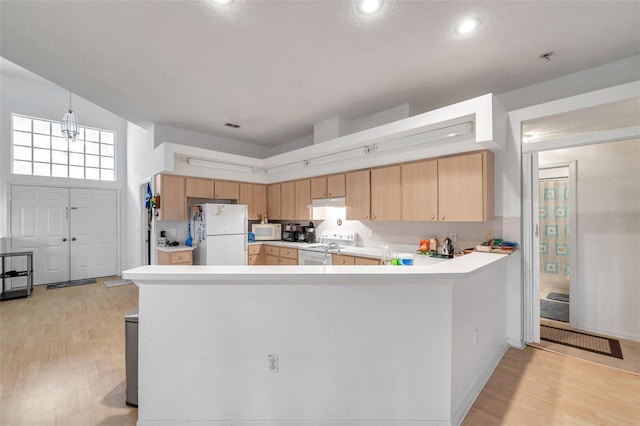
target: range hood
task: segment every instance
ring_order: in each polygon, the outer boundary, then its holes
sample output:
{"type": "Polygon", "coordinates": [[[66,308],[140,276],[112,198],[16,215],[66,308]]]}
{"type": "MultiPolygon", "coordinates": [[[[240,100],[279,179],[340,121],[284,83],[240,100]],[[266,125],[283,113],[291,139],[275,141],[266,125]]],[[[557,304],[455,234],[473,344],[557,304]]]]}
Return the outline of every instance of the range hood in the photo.
{"type": "Polygon", "coordinates": [[[337,197],[335,198],[313,199],[310,204],[307,205],[307,208],[326,207],[345,207],[346,203],[345,197],[337,197]]]}

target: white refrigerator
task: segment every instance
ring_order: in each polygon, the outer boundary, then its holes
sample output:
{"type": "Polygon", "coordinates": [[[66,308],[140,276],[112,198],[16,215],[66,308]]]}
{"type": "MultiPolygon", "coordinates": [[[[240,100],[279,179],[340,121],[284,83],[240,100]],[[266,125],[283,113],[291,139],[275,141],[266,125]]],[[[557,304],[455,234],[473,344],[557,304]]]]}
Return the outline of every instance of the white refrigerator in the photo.
{"type": "Polygon", "coordinates": [[[247,265],[247,249],[248,245],[247,232],[248,223],[247,218],[248,205],[220,204],[204,204],[192,206],[191,226],[194,249],[194,265],[247,265]]]}

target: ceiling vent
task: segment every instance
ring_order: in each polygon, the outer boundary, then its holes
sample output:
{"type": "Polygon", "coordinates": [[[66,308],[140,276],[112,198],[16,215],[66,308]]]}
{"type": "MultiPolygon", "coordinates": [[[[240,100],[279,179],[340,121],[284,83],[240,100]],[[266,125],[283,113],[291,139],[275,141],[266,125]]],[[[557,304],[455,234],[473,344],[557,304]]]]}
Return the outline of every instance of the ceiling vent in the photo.
{"type": "Polygon", "coordinates": [[[225,126],[233,128],[238,128],[242,127],[240,125],[228,122],[224,124],[226,125],[225,126]]]}

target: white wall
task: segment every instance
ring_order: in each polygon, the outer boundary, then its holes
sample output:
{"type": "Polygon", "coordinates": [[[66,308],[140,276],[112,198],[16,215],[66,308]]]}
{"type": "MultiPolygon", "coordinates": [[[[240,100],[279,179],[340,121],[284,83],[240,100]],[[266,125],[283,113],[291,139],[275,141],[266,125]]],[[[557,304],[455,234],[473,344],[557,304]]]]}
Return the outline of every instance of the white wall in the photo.
{"type": "MultiPolygon", "coordinates": [[[[120,117],[74,94],[72,104],[80,125],[115,131],[117,160],[116,164],[117,182],[107,182],[35,176],[11,175],[11,114],[14,113],[52,120],[60,120],[68,108],[69,92],[64,89],[34,75],[29,77],[30,73],[25,71],[25,77],[9,74],[4,72],[0,73],[2,91],[0,99],[0,235],[8,235],[10,222],[8,195],[10,184],[85,188],[97,188],[116,189],[121,210],[118,219],[121,236],[126,199],[124,193],[127,180],[126,151],[127,140],[126,121],[120,117]]],[[[128,256],[125,238],[120,238],[120,251],[122,260],[128,256]]]]}
{"type": "Polygon", "coordinates": [[[575,310],[577,322],[575,326],[582,329],[640,341],[640,251],[640,139],[544,152],[539,154],[540,166],[577,160],[577,195],[578,210],[577,215],[577,225],[571,224],[572,231],[577,228],[577,255],[578,277],[571,277],[572,306],[575,310]]]}

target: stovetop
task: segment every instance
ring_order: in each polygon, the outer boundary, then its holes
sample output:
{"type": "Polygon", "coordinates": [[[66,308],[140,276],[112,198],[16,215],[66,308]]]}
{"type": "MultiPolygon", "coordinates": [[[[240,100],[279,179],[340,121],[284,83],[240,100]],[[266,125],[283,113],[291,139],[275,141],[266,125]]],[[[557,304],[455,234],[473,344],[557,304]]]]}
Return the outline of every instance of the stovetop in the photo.
{"type": "Polygon", "coordinates": [[[323,251],[331,243],[337,243],[342,248],[357,246],[357,233],[353,232],[331,231],[323,231],[320,237],[320,242],[316,243],[310,243],[300,247],[299,250],[316,251],[323,251]]]}

